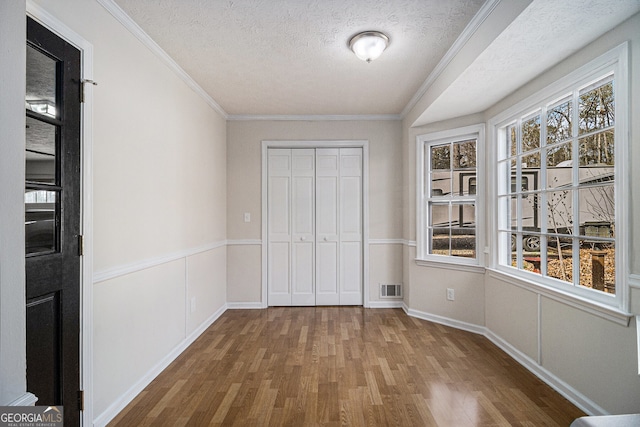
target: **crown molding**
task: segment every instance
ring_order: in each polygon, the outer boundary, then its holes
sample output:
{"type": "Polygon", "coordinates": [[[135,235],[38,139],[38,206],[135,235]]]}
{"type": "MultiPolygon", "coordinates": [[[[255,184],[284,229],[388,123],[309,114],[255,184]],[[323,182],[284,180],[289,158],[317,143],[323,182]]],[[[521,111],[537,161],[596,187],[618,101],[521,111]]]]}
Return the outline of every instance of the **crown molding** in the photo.
{"type": "Polygon", "coordinates": [[[402,120],[402,116],[397,114],[362,115],[259,115],[242,114],[238,115],[228,115],[226,120],[233,121],[397,121],[402,120]]]}
{"type": "Polygon", "coordinates": [[[119,22],[149,49],[153,53],[161,60],[214,110],[227,119],[228,115],[220,105],[181,67],[130,17],[129,17],[125,11],[112,0],[96,0],[101,5],[119,22]]]}
{"type": "Polygon", "coordinates": [[[213,109],[229,121],[392,121],[403,120],[458,53],[500,2],[502,0],[487,0],[465,28],[405,107],[400,114],[346,115],[275,115],[229,114],[181,67],[113,0],[97,0],[109,13],[160,59],[213,109]]]}
{"type": "Polygon", "coordinates": [[[403,119],[405,118],[435,81],[443,72],[449,64],[458,54],[464,46],[487,18],[502,0],[487,0],[482,6],[450,48],[448,50],[402,111],[400,115],[403,119]]]}

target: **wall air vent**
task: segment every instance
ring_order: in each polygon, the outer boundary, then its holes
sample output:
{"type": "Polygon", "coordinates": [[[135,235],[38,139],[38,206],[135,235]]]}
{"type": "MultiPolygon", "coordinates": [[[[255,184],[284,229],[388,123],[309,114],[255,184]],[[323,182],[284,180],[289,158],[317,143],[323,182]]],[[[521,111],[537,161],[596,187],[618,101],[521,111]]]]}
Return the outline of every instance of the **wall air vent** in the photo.
{"type": "Polygon", "coordinates": [[[380,284],[380,298],[402,298],[402,284],[380,284]]]}

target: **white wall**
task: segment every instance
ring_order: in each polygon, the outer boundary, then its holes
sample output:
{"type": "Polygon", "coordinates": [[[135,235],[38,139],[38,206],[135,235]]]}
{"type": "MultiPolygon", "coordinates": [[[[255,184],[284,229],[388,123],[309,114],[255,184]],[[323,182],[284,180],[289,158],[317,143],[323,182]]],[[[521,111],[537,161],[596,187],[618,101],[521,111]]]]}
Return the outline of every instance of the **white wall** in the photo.
{"type": "MultiPolygon", "coordinates": [[[[234,246],[229,247],[228,258],[228,302],[233,303],[257,303],[261,301],[261,253],[260,249],[261,229],[261,140],[369,140],[369,208],[370,239],[400,239],[402,234],[402,178],[401,125],[399,121],[230,121],[227,128],[228,140],[227,165],[228,169],[228,238],[234,246]],[[245,212],[251,213],[251,223],[245,223],[242,218],[245,212]],[[250,245],[238,244],[251,239],[250,245]]],[[[370,245],[370,265],[369,290],[372,301],[379,299],[378,283],[402,283],[402,266],[396,262],[402,258],[402,246],[391,242],[370,245]]]]}
{"type": "Polygon", "coordinates": [[[4,59],[0,63],[0,291],[0,406],[7,405],[23,397],[26,386],[25,319],[24,236],[24,171],[25,123],[24,106],[26,77],[25,72],[26,52],[25,1],[0,1],[0,57],[4,59]]]}
{"type": "MultiPolygon", "coordinates": [[[[629,326],[623,326],[529,288],[518,286],[514,281],[495,272],[479,274],[452,271],[442,268],[417,266],[414,261],[415,247],[405,247],[404,274],[409,291],[404,298],[409,310],[452,324],[461,322],[473,324],[526,365],[567,394],[583,408],[592,413],[619,413],[640,412],[640,379],[638,365],[636,322],[632,320],[629,326]],[[445,300],[444,287],[456,288],[456,300],[453,305],[445,300]]],[[[412,119],[419,116],[420,111],[411,111],[403,123],[403,148],[405,225],[403,230],[405,239],[415,240],[415,135],[484,122],[513,105],[623,42],[630,40],[631,111],[630,148],[630,165],[640,164],[640,125],[636,119],[640,108],[640,14],[633,17],[507,97],[484,113],[450,120],[418,128],[411,128],[412,119]]],[[[631,235],[630,268],[632,282],[637,285],[640,271],[640,258],[637,254],[640,235],[640,187],[633,185],[640,177],[639,169],[631,167],[630,227],[624,231],[631,235]]],[[[640,289],[632,288],[632,311],[639,313],[640,289]]]]}
{"type": "Polygon", "coordinates": [[[93,88],[93,220],[94,308],[93,413],[99,425],[109,420],[189,342],[226,308],[226,121],[96,1],[78,0],[37,0],[37,4],[93,45],[93,77],[99,84],[93,88]]]}

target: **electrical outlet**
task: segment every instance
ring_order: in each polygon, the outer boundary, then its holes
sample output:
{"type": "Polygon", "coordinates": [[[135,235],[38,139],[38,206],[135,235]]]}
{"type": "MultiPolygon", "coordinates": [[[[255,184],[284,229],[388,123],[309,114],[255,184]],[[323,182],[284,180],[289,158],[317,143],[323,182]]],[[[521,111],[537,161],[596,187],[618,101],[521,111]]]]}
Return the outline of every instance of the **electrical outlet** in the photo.
{"type": "Polygon", "coordinates": [[[196,310],[196,298],[194,297],[192,297],[190,303],[190,309],[191,313],[195,312],[196,310]]]}
{"type": "Polygon", "coordinates": [[[244,214],[244,221],[245,223],[249,223],[251,221],[251,217],[250,213],[246,212],[244,214]]]}
{"type": "Polygon", "coordinates": [[[447,300],[452,301],[454,301],[455,297],[454,293],[454,289],[452,288],[447,288],[447,300]]]}

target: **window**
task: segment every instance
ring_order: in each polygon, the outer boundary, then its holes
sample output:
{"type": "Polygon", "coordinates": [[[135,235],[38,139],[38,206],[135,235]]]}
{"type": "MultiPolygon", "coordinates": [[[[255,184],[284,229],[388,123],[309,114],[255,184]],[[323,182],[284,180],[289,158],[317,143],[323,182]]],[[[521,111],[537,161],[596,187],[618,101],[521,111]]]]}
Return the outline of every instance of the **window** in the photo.
{"type": "Polygon", "coordinates": [[[462,264],[478,264],[478,203],[482,182],[477,160],[483,132],[483,126],[475,126],[456,130],[419,136],[418,143],[418,259],[462,264]]]}
{"type": "Polygon", "coordinates": [[[622,159],[626,158],[626,85],[620,62],[626,63],[625,47],[616,54],[607,54],[563,80],[564,88],[538,95],[539,100],[520,108],[495,127],[497,139],[496,171],[498,266],[517,275],[576,294],[583,297],[622,308],[621,270],[623,237],[619,235],[625,177],[622,159]]]}

